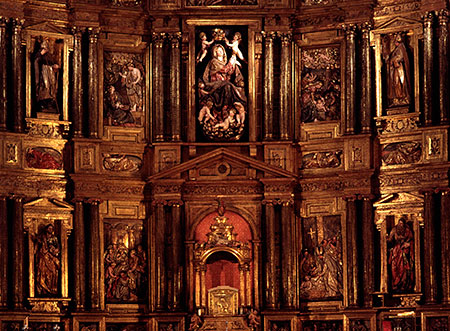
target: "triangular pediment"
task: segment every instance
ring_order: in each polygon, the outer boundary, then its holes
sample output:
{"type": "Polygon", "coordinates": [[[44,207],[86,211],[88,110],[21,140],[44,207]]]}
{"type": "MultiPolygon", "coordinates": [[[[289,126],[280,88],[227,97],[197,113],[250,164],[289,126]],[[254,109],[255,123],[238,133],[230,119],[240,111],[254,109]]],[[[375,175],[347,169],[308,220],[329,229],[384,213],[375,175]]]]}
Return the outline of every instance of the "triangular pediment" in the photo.
{"type": "Polygon", "coordinates": [[[422,24],[418,21],[413,19],[402,17],[396,17],[390,20],[389,20],[381,25],[381,26],[377,27],[377,30],[381,30],[395,28],[399,28],[403,27],[403,28],[407,29],[411,28],[412,25],[415,25],[422,24]]]}
{"type": "Polygon", "coordinates": [[[174,179],[179,178],[180,174],[187,174],[182,178],[189,178],[196,181],[200,180],[217,179],[225,180],[240,179],[273,178],[295,179],[296,175],[281,168],[273,166],[255,159],[230,150],[226,148],[219,148],[215,150],[173,167],[148,177],[147,182],[153,182],[164,179],[174,179]]]}
{"type": "Polygon", "coordinates": [[[25,28],[27,30],[31,30],[35,31],[44,32],[44,31],[49,33],[62,34],[64,35],[68,33],[66,30],[53,24],[49,22],[41,22],[39,23],[30,25],[25,28]]]}
{"type": "Polygon", "coordinates": [[[55,211],[55,210],[66,211],[70,212],[73,211],[73,207],[69,204],[63,201],[62,201],[55,199],[49,199],[45,197],[41,198],[38,198],[29,202],[24,204],[24,209],[42,210],[55,211]]]}
{"type": "Polygon", "coordinates": [[[375,207],[389,206],[403,204],[408,203],[406,204],[417,203],[423,203],[424,199],[423,196],[417,193],[417,194],[405,192],[400,192],[402,193],[397,193],[384,195],[376,202],[374,204],[375,207]]]}

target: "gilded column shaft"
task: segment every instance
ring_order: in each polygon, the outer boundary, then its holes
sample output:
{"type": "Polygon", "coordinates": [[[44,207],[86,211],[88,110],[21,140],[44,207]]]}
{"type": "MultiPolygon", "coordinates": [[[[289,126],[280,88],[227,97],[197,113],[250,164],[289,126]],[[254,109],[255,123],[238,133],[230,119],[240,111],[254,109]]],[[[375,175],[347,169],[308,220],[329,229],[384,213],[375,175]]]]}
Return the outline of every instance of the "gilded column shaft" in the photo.
{"type": "Polygon", "coordinates": [[[374,291],[374,236],[373,209],[372,202],[369,197],[363,197],[362,223],[363,233],[363,246],[364,280],[364,307],[371,307],[373,303],[372,300],[372,294],[374,291]]]}
{"type": "Polygon", "coordinates": [[[273,138],[273,82],[274,78],[273,73],[273,44],[274,34],[266,34],[265,37],[265,43],[264,84],[264,139],[269,140],[273,138]]]}
{"type": "Polygon", "coordinates": [[[349,25],[345,27],[346,43],[346,120],[345,133],[350,134],[354,133],[355,121],[355,94],[356,74],[355,59],[356,55],[355,50],[355,31],[356,27],[353,25],[349,25]]]}
{"type": "Polygon", "coordinates": [[[153,94],[154,98],[155,120],[155,141],[164,141],[164,119],[163,98],[164,94],[163,85],[163,51],[164,37],[161,33],[161,35],[154,34],[154,45],[155,49],[154,54],[155,64],[153,72],[154,76],[154,87],[153,94]]]}
{"type": "Polygon", "coordinates": [[[183,271],[182,262],[183,264],[182,253],[183,249],[182,248],[182,232],[183,234],[181,223],[181,206],[175,204],[172,208],[172,241],[173,271],[173,285],[172,283],[173,290],[172,305],[173,309],[179,309],[181,305],[181,297],[183,280],[182,277],[183,271]]]}
{"type": "Polygon", "coordinates": [[[448,46],[449,48],[448,41],[449,36],[448,25],[448,13],[445,9],[439,12],[439,31],[438,29],[439,37],[438,45],[439,57],[439,99],[440,121],[441,124],[446,124],[449,122],[448,109],[448,46]]]}
{"type": "Polygon", "coordinates": [[[23,20],[15,19],[13,22],[12,47],[12,80],[13,84],[14,96],[12,100],[13,105],[14,121],[14,132],[23,132],[24,111],[23,106],[23,98],[24,92],[23,94],[22,52],[21,48],[22,38],[21,34],[22,32],[23,20]]]}
{"type": "Polygon", "coordinates": [[[430,12],[425,15],[424,20],[424,27],[423,31],[424,43],[424,69],[423,84],[424,101],[423,105],[425,125],[432,125],[432,79],[433,57],[433,29],[432,25],[433,21],[433,14],[430,12]]]}
{"type": "Polygon", "coordinates": [[[346,204],[347,218],[346,222],[347,226],[347,249],[348,277],[348,296],[349,306],[358,306],[358,273],[357,254],[357,250],[356,243],[357,245],[356,210],[356,204],[355,197],[348,197],[346,200],[346,204]]]}
{"type": "Polygon", "coordinates": [[[104,298],[101,298],[100,287],[101,289],[100,278],[100,261],[101,257],[100,246],[100,222],[99,205],[100,201],[96,200],[89,200],[90,208],[90,236],[88,257],[89,261],[88,260],[89,289],[90,307],[95,310],[102,308],[102,302],[104,298]]]}
{"type": "Polygon", "coordinates": [[[12,273],[13,277],[12,281],[13,285],[12,289],[13,291],[13,302],[15,308],[22,308],[24,304],[24,237],[23,230],[24,232],[23,216],[23,198],[16,196],[12,198],[14,202],[13,213],[13,236],[12,241],[13,243],[12,248],[13,252],[12,255],[13,259],[12,261],[13,271],[12,273]]]}
{"type": "Polygon", "coordinates": [[[265,272],[266,276],[265,293],[266,294],[265,299],[267,308],[276,308],[277,298],[277,289],[278,285],[276,277],[276,247],[275,238],[274,234],[276,230],[275,223],[275,212],[273,204],[266,204],[266,225],[265,229],[266,245],[266,261],[265,272]]]}
{"type": "Polygon", "coordinates": [[[74,216],[74,240],[75,246],[74,267],[76,271],[74,274],[75,280],[75,298],[76,306],[77,310],[83,310],[85,307],[86,299],[85,295],[86,291],[85,284],[86,261],[85,256],[85,238],[84,213],[84,206],[82,200],[74,201],[75,205],[74,216]]]}
{"type": "Polygon", "coordinates": [[[91,28],[88,29],[89,35],[89,56],[88,62],[89,74],[88,84],[89,96],[89,138],[98,138],[98,35],[99,31],[91,28]]]}
{"type": "Polygon", "coordinates": [[[433,192],[427,190],[424,194],[424,268],[424,279],[427,279],[424,283],[424,295],[426,303],[436,303],[437,299],[436,267],[435,252],[435,231],[433,205],[433,192]]]}
{"type": "Polygon", "coordinates": [[[7,202],[7,198],[1,195],[0,200],[0,274],[3,275],[0,279],[0,308],[4,308],[7,306],[8,298],[8,241],[8,219],[7,202]]]}
{"type": "Polygon", "coordinates": [[[7,65],[6,42],[6,25],[7,19],[3,17],[0,17],[0,131],[6,130],[7,126],[6,127],[7,119],[7,65]]]}
{"type": "Polygon", "coordinates": [[[74,27],[72,30],[74,37],[73,60],[73,88],[72,92],[73,112],[73,121],[74,137],[81,137],[83,129],[83,100],[82,77],[82,54],[81,43],[82,33],[79,28],[74,27]]]}
{"type": "Polygon", "coordinates": [[[170,76],[171,102],[171,123],[172,141],[180,141],[180,120],[181,116],[180,99],[180,76],[181,70],[180,53],[179,42],[180,44],[181,33],[176,33],[171,36],[171,46],[170,61],[171,65],[170,76]]]}
{"type": "Polygon", "coordinates": [[[155,234],[156,246],[156,276],[157,281],[156,286],[156,308],[160,310],[165,308],[166,290],[167,285],[166,284],[165,259],[165,216],[164,207],[161,203],[156,206],[156,230],[155,234]]]}
{"type": "Polygon", "coordinates": [[[280,98],[280,120],[279,124],[280,128],[280,136],[281,140],[289,140],[289,129],[290,107],[290,97],[291,75],[290,64],[291,60],[290,55],[291,34],[284,34],[281,38],[282,42],[281,53],[281,57],[280,98]]]}
{"type": "Polygon", "coordinates": [[[449,258],[450,254],[450,190],[444,190],[441,194],[441,228],[440,226],[441,234],[441,257],[442,271],[441,273],[442,277],[442,301],[447,304],[450,303],[450,262],[449,258]]]}
{"type": "Polygon", "coordinates": [[[282,227],[281,232],[282,233],[281,258],[282,265],[281,266],[282,288],[283,293],[282,302],[284,308],[294,308],[294,293],[297,289],[294,285],[294,279],[293,270],[294,266],[293,251],[293,244],[292,237],[293,229],[292,224],[293,214],[292,208],[289,203],[286,203],[281,206],[281,223],[282,227]]]}
{"type": "Polygon", "coordinates": [[[362,27],[362,43],[361,47],[362,53],[362,74],[361,81],[362,85],[361,94],[360,112],[361,128],[361,133],[369,133],[371,130],[372,104],[372,82],[371,67],[370,44],[370,31],[371,27],[369,23],[365,23],[362,27]]]}

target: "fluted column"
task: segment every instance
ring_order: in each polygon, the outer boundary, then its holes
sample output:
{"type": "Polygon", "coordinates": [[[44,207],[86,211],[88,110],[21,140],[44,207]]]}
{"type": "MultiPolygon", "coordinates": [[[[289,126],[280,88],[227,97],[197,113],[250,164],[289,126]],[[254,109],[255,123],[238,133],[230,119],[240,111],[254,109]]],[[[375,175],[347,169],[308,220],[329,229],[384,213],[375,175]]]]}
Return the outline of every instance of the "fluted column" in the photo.
{"type": "Polygon", "coordinates": [[[82,32],[78,27],[73,27],[72,32],[74,37],[73,56],[72,61],[73,73],[72,106],[74,137],[82,137],[83,125],[83,100],[82,77],[82,32]]]}
{"type": "Polygon", "coordinates": [[[0,309],[7,307],[8,297],[8,234],[8,221],[7,198],[4,196],[0,196],[0,274],[3,275],[0,279],[0,309]]]}
{"type": "Polygon", "coordinates": [[[374,233],[373,210],[373,205],[370,196],[363,196],[362,217],[362,226],[363,254],[364,284],[364,288],[363,299],[365,307],[371,307],[373,303],[372,296],[374,289],[374,233]]]}
{"type": "Polygon", "coordinates": [[[448,10],[440,10],[438,18],[439,25],[438,34],[438,41],[439,63],[439,100],[440,122],[442,124],[448,124],[449,120],[448,111],[448,46],[449,48],[448,41],[449,36],[448,25],[448,10]]]}
{"type": "Polygon", "coordinates": [[[7,63],[6,44],[7,46],[6,38],[7,36],[6,31],[6,27],[7,19],[4,17],[0,17],[0,131],[5,131],[7,128],[7,90],[8,86],[7,77],[7,63]]]}
{"type": "Polygon", "coordinates": [[[269,33],[265,34],[265,38],[264,42],[265,46],[264,73],[264,140],[271,140],[273,137],[273,83],[274,79],[273,66],[273,40],[275,37],[275,33],[269,33]]]}
{"type": "Polygon", "coordinates": [[[89,138],[98,138],[98,118],[99,114],[98,109],[98,46],[98,41],[99,29],[90,28],[88,29],[89,37],[89,44],[88,67],[89,74],[88,77],[89,111],[89,138]]]}
{"type": "Polygon", "coordinates": [[[432,125],[432,79],[433,57],[433,14],[430,12],[424,16],[423,38],[424,48],[423,66],[424,70],[423,81],[423,90],[424,100],[423,105],[424,117],[425,125],[432,125]]]}
{"type": "Polygon", "coordinates": [[[361,52],[362,52],[361,61],[362,73],[361,82],[362,86],[361,91],[360,110],[361,132],[364,133],[369,133],[371,130],[372,104],[372,81],[370,47],[370,35],[371,25],[367,22],[362,25],[361,31],[362,35],[361,52]]]}
{"type": "Polygon", "coordinates": [[[156,223],[155,234],[155,238],[156,244],[155,246],[156,254],[156,309],[161,310],[165,309],[167,284],[166,283],[165,256],[165,217],[164,206],[162,203],[158,203],[155,207],[156,209],[155,218],[156,216],[155,225],[156,223]]]}
{"type": "Polygon", "coordinates": [[[265,205],[265,228],[266,250],[265,273],[266,277],[265,282],[265,304],[267,308],[272,309],[276,308],[279,302],[278,297],[279,291],[279,287],[277,275],[277,264],[279,258],[276,253],[276,247],[275,234],[276,230],[275,209],[273,203],[269,203],[265,205]]]}
{"type": "MultiPolygon", "coordinates": [[[[281,254],[281,267],[282,289],[282,304],[284,308],[292,309],[295,305],[295,297],[296,289],[294,275],[294,264],[295,260],[293,257],[294,252],[293,249],[293,237],[294,232],[293,225],[293,209],[290,202],[284,202],[281,207],[281,227],[282,225],[281,233],[282,237],[281,254]]],[[[275,236],[273,232],[271,236],[275,236]]]]}
{"type": "Polygon", "coordinates": [[[160,142],[164,140],[164,100],[163,71],[163,56],[164,34],[156,34],[156,32],[153,36],[154,48],[154,62],[155,64],[153,72],[154,85],[153,86],[154,111],[155,127],[155,140],[160,142]]]}
{"type": "Polygon", "coordinates": [[[356,198],[355,196],[345,197],[346,205],[346,212],[347,248],[348,282],[348,303],[350,307],[354,307],[358,305],[358,291],[359,287],[358,280],[358,263],[357,258],[358,258],[356,245],[357,241],[356,198]]]}
{"type": "Polygon", "coordinates": [[[83,200],[77,199],[72,202],[75,204],[73,232],[74,238],[74,270],[76,271],[74,274],[74,297],[77,310],[84,310],[86,301],[86,295],[85,297],[86,290],[85,283],[86,263],[85,258],[86,254],[85,247],[85,235],[86,237],[84,221],[84,207],[83,200]]]}
{"type": "Polygon", "coordinates": [[[356,26],[352,24],[344,26],[345,35],[346,39],[346,68],[345,72],[346,82],[346,103],[345,134],[350,134],[354,133],[355,123],[355,98],[356,70],[355,63],[356,65],[355,57],[356,59],[355,44],[355,34],[356,26]]]}
{"type": "Polygon", "coordinates": [[[424,294],[425,302],[429,304],[437,302],[436,262],[435,255],[435,232],[433,195],[433,191],[425,191],[424,194],[424,251],[423,249],[424,257],[424,279],[426,280],[424,283],[424,294]]]}
{"type": "Polygon", "coordinates": [[[281,56],[280,89],[280,119],[279,123],[280,133],[280,140],[289,140],[289,127],[290,111],[291,81],[291,58],[290,54],[291,48],[291,33],[281,35],[281,56]]]}
{"type": "Polygon", "coordinates": [[[12,277],[13,303],[15,308],[23,308],[24,304],[24,249],[23,204],[23,197],[19,196],[13,196],[13,218],[12,231],[13,235],[12,242],[12,277]]]}
{"type": "Polygon", "coordinates": [[[181,32],[171,34],[170,39],[171,48],[170,53],[170,60],[171,66],[170,75],[171,115],[171,129],[172,141],[180,141],[180,120],[181,116],[180,97],[180,88],[181,90],[180,81],[181,68],[180,55],[180,50],[179,43],[180,45],[181,32]]]}
{"type": "Polygon", "coordinates": [[[101,290],[100,275],[101,272],[100,267],[101,254],[100,247],[100,217],[99,208],[100,200],[95,199],[91,199],[86,202],[90,205],[90,224],[89,231],[90,235],[89,239],[88,262],[88,284],[89,290],[90,308],[94,310],[101,310],[103,307],[104,299],[101,295],[100,288],[101,290]]]}
{"type": "Polygon", "coordinates": [[[13,105],[14,123],[14,131],[19,133],[23,132],[24,112],[23,105],[24,101],[23,98],[24,94],[23,92],[22,51],[21,47],[22,39],[22,29],[24,21],[19,19],[14,19],[12,22],[12,70],[13,96],[12,101],[13,105]]]}
{"type": "Polygon", "coordinates": [[[449,258],[450,254],[450,189],[444,189],[441,193],[441,214],[440,216],[441,224],[440,228],[441,232],[441,248],[440,257],[442,268],[442,299],[443,303],[448,304],[450,303],[450,262],[449,258]]]}

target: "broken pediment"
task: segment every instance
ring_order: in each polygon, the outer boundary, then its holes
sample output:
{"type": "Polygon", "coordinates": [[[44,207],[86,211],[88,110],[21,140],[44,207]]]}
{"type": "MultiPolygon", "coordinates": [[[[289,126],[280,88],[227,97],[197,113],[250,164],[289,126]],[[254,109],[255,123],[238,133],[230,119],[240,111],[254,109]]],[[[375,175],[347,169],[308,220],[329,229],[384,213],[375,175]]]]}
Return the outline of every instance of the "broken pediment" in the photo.
{"type": "Polygon", "coordinates": [[[153,182],[164,179],[174,179],[179,178],[179,174],[182,173],[182,178],[186,178],[190,181],[213,180],[242,180],[246,179],[251,180],[262,178],[277,178],[294,179],[296,175],[290,172],[255,159],[238,153],[225,148],[219,148],[201,156],[160,172],[147,178],[147,182],[153,182]]]}

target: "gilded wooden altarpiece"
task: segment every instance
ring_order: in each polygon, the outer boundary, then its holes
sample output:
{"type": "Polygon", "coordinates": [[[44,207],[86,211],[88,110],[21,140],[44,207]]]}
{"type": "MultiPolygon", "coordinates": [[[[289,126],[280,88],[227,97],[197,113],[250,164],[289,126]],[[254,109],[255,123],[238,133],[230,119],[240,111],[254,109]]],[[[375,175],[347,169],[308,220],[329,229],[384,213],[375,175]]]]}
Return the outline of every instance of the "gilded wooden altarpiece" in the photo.
{"type": "Polygon", "coordinates": [[[196,20],[188,18],[185,22],[190,41],[189,46],[188,107],[188,139],[192,141],[199,140],[226,141],[238,140],[242,137],[248,137],[249,125],[252,117],[256,116],[255,111],[256,90],[255,47],[256,34],[261,31],[259,20],[222,19],[218,25],[216,20],[202,19],[196,20]],[[227,73],[219,77],[214,73],[218,68],[227,73]]]}
{"type": "Polygon", "coordinates": [[[149,61],[149,48],[139,35],[125,40],[119,35],[111,33],[106,39],[99,40],[99,134],[109,140],[115,142],[142,142],[149,134],[149,119],[150,113],[148,92],[150,88],[149,61]]]}

